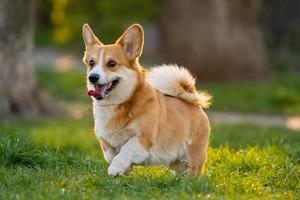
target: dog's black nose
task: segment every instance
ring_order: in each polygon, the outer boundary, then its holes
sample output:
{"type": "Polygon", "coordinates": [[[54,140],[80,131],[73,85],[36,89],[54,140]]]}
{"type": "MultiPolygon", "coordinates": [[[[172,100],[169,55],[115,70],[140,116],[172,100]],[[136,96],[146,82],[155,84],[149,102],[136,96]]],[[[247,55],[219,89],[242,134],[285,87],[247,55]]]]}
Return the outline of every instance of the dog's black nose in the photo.
{"type": "Polygon", "coordinates": [[[94,73],[92,74],[88,77],[90,82],[93,84],[97,83],[99,81],[100,77],[98,74],[94,73]]]}

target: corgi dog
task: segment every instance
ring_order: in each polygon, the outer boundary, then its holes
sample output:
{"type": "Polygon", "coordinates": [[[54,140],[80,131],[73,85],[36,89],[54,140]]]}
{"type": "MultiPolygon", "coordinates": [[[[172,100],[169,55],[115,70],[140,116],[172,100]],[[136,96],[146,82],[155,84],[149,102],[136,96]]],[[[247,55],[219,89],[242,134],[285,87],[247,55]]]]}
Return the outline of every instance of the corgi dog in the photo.
{"type": "Polygon", "coordinates": [[[193,176],[200,175],[203,171],[207,156],[208,143],[210,131],[210,125],[209,120],[203,109],[210,105],[211,96],[204,92],[197,92],[195,85],[195,80],[187,69],[173,65],[163,65],[152,69],[148,71],[140,65],[139,60],[143,50],[144,38],[143,28],[138,24],[131,25],[114,44],[104,45],[94,34],[88,24],[83,24],[83,37],[86,49],[84,54],[83,61],[87,68],[87,82],[88,94],[93,98],[93,111],[95,122],[95,133],[100,142],[105,159],[109,163],[108,172],[109,176],[129,175],[133,165],[164,165],[178,173],[193,176]]]}

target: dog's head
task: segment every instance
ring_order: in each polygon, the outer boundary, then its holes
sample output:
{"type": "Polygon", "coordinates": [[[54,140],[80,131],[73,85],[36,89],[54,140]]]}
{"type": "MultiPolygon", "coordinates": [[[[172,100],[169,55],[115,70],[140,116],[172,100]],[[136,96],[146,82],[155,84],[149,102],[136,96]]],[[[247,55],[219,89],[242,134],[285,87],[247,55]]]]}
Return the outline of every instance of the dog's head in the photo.
{"type": "Polygon", "coordinates": [[[114,44],[104,45],[94,34],[89,25],[85,24],[83,27],[83,37],[86,49],[83,60],[87,68],[87,78],[88,76],[87,84],[89,92],[89,95],[98,100],[100,104],[118,104],[127,100],[132,94],[137,84],[140,68],[138,62],[138,60],[141,55],[143,47],[144,37],[143,30],[141,26],[137,24],[130,26],[118,40],[114,44]]]}

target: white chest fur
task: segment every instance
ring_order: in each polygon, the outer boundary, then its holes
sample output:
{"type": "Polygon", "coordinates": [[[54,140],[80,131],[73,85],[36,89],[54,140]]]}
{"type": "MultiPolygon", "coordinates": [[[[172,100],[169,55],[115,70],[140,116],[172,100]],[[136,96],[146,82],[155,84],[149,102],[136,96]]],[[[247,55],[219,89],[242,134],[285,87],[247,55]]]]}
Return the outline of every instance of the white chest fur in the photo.
{"type": "Polygon", "coordinates": [[[98,138],[106,140],[109,144],[116,148],[120,147],[123,144],[129,139],[129,132],[131,131],[129,127],[127,127],[120,129],[111,129],[107,128],[107,125],[113,117],[116,106],[104,106],[98,105],[95,101],[94,103],[94,109],[95,127],[95,131],[98,138]]]}

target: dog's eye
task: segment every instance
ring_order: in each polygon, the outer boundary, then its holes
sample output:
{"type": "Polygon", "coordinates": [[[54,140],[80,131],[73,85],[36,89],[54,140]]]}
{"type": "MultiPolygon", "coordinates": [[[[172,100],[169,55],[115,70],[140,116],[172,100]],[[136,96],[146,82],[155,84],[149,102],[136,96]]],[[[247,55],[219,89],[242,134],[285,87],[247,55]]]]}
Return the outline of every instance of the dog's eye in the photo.
{"type": "Polygon", "coordinates": [[[118,64],[113,60],[109,60],[111,61],[108,61],[107,65],[110,67],[114,67],[118,64]]]}
{"type": "Polygon", "coordinates": [[[89,59],[89,64],[92,68],[95,64],[95,63],[93,59],[92,59],[90,61],[89,59]]]}

